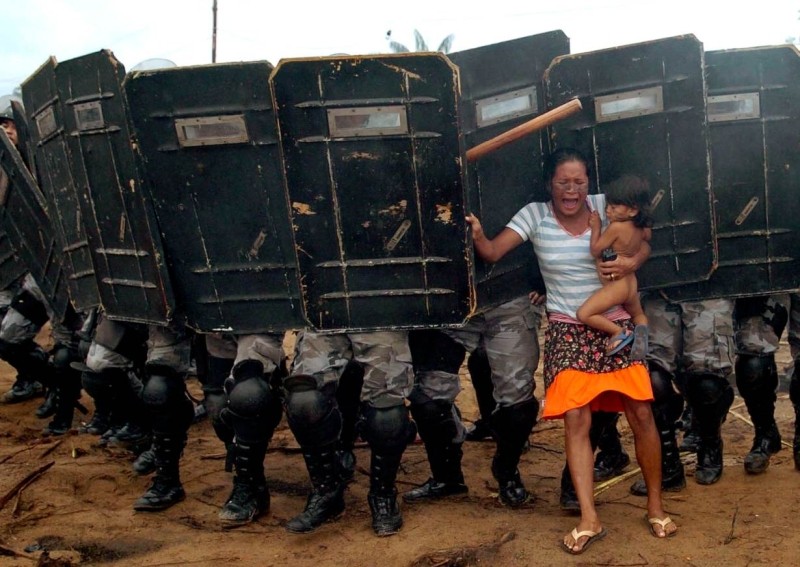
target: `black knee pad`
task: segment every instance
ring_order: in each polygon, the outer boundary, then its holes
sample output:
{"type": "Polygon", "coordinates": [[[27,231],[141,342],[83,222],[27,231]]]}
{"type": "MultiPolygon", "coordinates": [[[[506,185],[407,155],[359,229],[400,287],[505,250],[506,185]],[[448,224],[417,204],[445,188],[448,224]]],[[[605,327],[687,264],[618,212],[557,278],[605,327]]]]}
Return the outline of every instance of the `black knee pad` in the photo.
{"type": "Polygon", "coordinates": [[[77,360],[77,358],[70,348],[63,345],[55,345],[51,352],[51,358],[53,366],[57,369],[62,371],[71,369],[70,365],[72,362],[77,360]]]}
{"type": "Polygon", "coordinates": [[[416,438],[416,426],[410,419],[409,411],[404,405],[400,405],[388,408],[378,408],[364,404],[361,411],[362,418],[359,424],[359,428],[362,438],[366,440],[375,453],[402,453],[406,446],[416,438]]]}
{"type": "Polygon", "coordinates": [[[453,442],[459,436],[459,430],[454,413],[453,404],[447,400],[433,400],[418,387],[414,387],[408,398],[410,403],[410,411],[423,439],[426,443],[445,444],[453,442]]]}
{"type": "Polygon", "coordinates": [[[736,384],[741,396],[746,400],[763,392],[774,393],[778,385],[778,377],[774,354],[761,356],[745,354],[737,355],[735,366],[736,384]]]}
{"type": "Polygon", "coordinates": [[[693,414],[702,432],[714,429],[718,430],[719,425],[723,422],[733,401],[734,395],[733,389],[725,378],[712,375],[701,375],[697,376],[690,376],[687,381],[687,399],[693,410],[693,414]]]}
{"type": "Polygon", "coordinates": [[[281,418],[282,412],[282,407],[269,383],[262,374],[238,376],[238,372],[234,371],[234,382],[228,393],[227,410],[228,414],[225,419],[235,432],[238,439],[246,443],[263,442],[268,442],[281,418]]]}
{"type": "Polygon", "coordinates": [[[651,364],[649,370],[654,396],[654,401],[652,405],[654,415],[657,425],[660,429],[673,424],[679,419],[682,413],[684,404],[682,396],[673,388],[673,376],[668,372],[657,365],[651,364]]]}
{"type": "Polygon", "coordinates": [[[727,393],[732,390],[726,378],[710,375],[696,375],[688,377],[687,384],[687,398],[692,405],[707,405],[714,404],[725,397],[727,393]]]}
{"type": "Polygon", "coordinates": [[[32,294],[26,290],[22,290],[12,300],[10,307],[18,312],[34,324],[40,327],[46,323],[48,319],[47,310],[44,304],[40,301],[32,294]]]}
{"type": "Polygon", "coordinates": [[[299,444],[304,447],[317,447],[332,444],[338,440],[342,429],[342,417],[336,399],[334,382],[320,389],[312,376],[304,375],[294,375],[287,378],[284,382],[284,387],[286,391],[285,408],[289,425],[299,444]]]}
{"type": "Polygon", "coordinates": [[[163,432],[184,432],[194,419],[194,408],[186,393],[183,376],[173,369],[165,366],[148,366],[147,371],[148,375],[142,393],[142,400],[151,418],[154,431],[163,432]]]}

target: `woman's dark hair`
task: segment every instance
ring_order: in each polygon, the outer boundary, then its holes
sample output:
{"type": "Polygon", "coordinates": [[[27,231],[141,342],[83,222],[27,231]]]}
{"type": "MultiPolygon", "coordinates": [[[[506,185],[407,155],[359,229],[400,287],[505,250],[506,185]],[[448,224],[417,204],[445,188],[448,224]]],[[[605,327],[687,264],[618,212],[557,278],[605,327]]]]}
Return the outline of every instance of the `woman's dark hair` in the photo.
{"type": "Polygon", "coordinates": [[[549,192],[551,182],[559,165],[563,163],[575,161],[582,163],[585,167],[588,175],[591,173],[590,164],[586,157],[577,149],[568,147],[556,149],[553,153],[548,155],[545,161],[543,169],[543,178],[549,192]]]}
{"type": "Polygon", "coordinates": [[[632,174],[625,174],[608,184],[603,191],[606,197],[606,203],[613,205],[623,205],[638,209],[638,213],[632,220],[635,226],[641,228],[650,227],[653,223],[653,219],[651,214],[650,203],[649,185],[646,179],[632,174]]]}

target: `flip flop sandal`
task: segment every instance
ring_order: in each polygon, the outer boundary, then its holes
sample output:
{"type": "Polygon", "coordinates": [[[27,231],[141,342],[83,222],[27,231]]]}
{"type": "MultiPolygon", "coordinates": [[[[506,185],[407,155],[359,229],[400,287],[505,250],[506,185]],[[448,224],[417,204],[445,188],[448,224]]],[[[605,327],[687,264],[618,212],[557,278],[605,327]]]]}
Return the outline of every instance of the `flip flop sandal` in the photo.
{"type": "Polygon", "coordinates": [[[579,550],[575,550],[569,547],[565,542],[561,541],[561,547],[563,550],[571,555],[579,555],[586,551],[591,544],[605,537],[607,532],[603,527],[598,533],[590,530],[586,530],[578,532],[575,527],[570,534],[574,540],[576,546],[580,537],[589,537],[584,544],[579,550]]]}
{"type": "Polygon", "coordinates": [[[645,513],[644,519],[648,524],[651,534],[655,537],[659,539],[664,539],[668,537],[672,537],[676,535],[677,530],[670,533],[666,531],[666,527],[671,523],[674,524],[674,521],[668,516],[662,519],[656,518],[648,518],[645,513]],[[655,529],[656,524],[663,528],[665,535],[661,537],[655,529]]]}
{"type": "Polygon", "coordinates": [[[632,333],[634,338],[631,349],[631,354],[630,356],[631,360],[645,360],[648,352],[649,344],[649,333],[647,325],[636,325],[632,333]]]}
{"type": "Polygon", "coordinates": [[[610,339],[607,344],[612,344],[618,341],[618,343],[615,347],[611,348],[607,348],[606,352],[606,356],[611,356],[616,354],[631,343],[632,343],[634,339],[634,335],[631,331],[630,333],[623,330],[617,335],[610,339]]]}

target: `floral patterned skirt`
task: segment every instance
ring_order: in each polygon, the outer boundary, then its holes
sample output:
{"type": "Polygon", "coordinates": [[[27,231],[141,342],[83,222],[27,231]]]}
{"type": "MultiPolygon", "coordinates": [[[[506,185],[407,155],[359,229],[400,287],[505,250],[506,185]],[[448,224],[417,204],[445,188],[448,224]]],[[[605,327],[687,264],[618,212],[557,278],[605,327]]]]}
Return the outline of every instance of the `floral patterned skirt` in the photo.
{"type": "MultiPolygon", "coordinates": [[[[607,334],[584,325],[550,321],[546,331],[544,355],[544,375],[546,391],[543,418],[561,418],[567,410],[589,405],[593,411],[619,412],[624,410],[624,397],[640,401],[653,401],[653,395],[649,374],[643,362],[629,360],[630,346],[624,347],[617,355],[605,356],[607,334]]],[[[617,322],[624,328],[632,331],[633,326],[630,320],[617,322]]]]}

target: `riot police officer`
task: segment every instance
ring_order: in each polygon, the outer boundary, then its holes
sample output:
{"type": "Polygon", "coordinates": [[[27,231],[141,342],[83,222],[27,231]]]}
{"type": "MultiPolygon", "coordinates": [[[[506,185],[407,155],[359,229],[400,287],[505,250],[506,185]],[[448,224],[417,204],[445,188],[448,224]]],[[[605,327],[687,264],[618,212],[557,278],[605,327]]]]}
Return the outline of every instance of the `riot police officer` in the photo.
{"type": "Polygon", "coordinates": [[[771,455],[781,450],[781,436],[774,418],[778,374],[775,357],[781,335],[788,320],[788,297],[784,295],[743,298],[737,299],[735,305],[736,337],[737,354],[735,368],[737,390],[744,400],[754,426],[754,438],[752,447],[744,460],[745,471],[750,474],[758,474],[767,470],[771,455]]]}
{"type": "Polygon", "coordinates": [[[283,335],[277,334],[222,335],[211,334],[205,337],[208,351],[209,383],[204,388],[211,421],[218,436],[226,445],[228,452],[228,468],[232,465],[235,470],[232,491],[219,513],[219,518],[225,523],[240,524],[252,521],[269,509],[270,497],[264,472],[264,461],[269,443],[282,415],[282,399],[281,382],[286,374],[285,354],[282,347],[283,335]]]}
{"type": "MultiPolygon", "coordinates": [[[[649,349],[647,360],[655,399],[652,406],[662,448],[662,489],[666,491],[679,491],[685,487],[685,473],[676,442],[675,425],[682,413],[683,401],[676,384],[680,384],[693,413],[699,437],[695,478],[697,484],[706,485],[717,482],[722,475],[723,461],[723,443],[720,430],[734,397],[733,389],[727,379],[733,368],[734,346],[733,315],[733,301],[726,299],[708,299],[699,301],[671,302],[658,293],[646,293],[643,298],[643,305],[649,321],[649,349]]],[[[644,481],[640,479],[631,486],[631,492],[638,495],[647,495],[644,481]]]]}
{"type": "Polygon", "coordinates": [[[497,445],[491,466],[492,473],[498,483],[500,501],[511,507],[521,506],[530,498],[518,471],[518,463],[538,415],[539,404],[533,394],[535,386],[534,375],[538,362],[537,317],[527,296],[522,296],[474,316],[462,328],[440,331],[445,336],[434,339],[423,336],[420,342],[413,341],[417,368],[414,388],[409,397],[411,410],[428,454],[432,475],[425,484],[404,494],[404,501],[411,502],[466,492],[461,471],[461,448],[466,432],[452,405],[460,389],[458,370],[464,354],[447,342],[454,341],[469,353],[485,348],[491,370],[495,405],[489,425],[497,445]]]}
{"type": "Polygon", "coordinates": [[[404,522],[397,502],[395,482],[403,452],[416,435],[416,430],[404,403],[413,383],[413,372],[406,331],[381,331],[358,333],[322,334],[307,330],[299,334],[290,376],[284,381],[286,396],[285,406],[289,425],[301,448],[312,485],[312,491],[302,512],[287,522],[286,529],[294,533],[308,533],[340,515],[345,508],[344,495],[348,473],[341,455],[343,418],[337,395],[340,379],[351,360],[359,363],[364,370],[358,431],[371,448],[369,503],[372,515],[372,527],[377,536],[387,536],[396,533],[404,522]]]}

